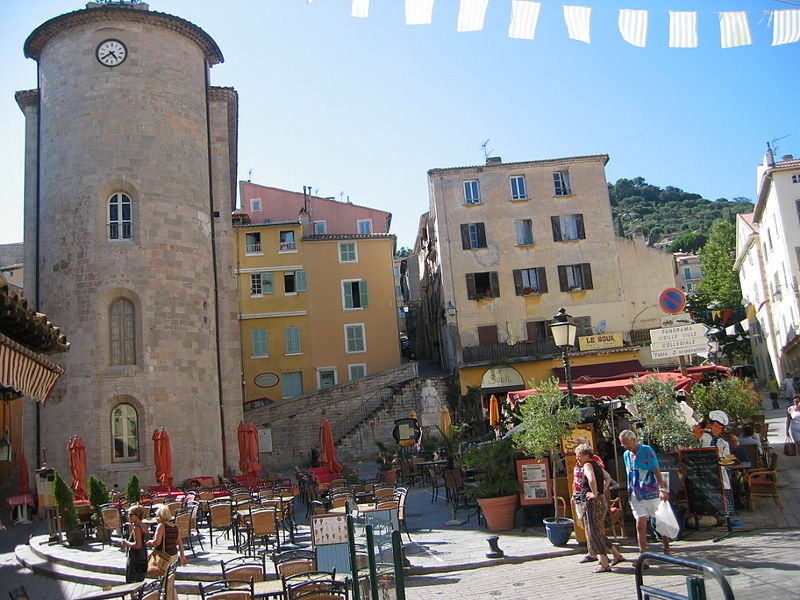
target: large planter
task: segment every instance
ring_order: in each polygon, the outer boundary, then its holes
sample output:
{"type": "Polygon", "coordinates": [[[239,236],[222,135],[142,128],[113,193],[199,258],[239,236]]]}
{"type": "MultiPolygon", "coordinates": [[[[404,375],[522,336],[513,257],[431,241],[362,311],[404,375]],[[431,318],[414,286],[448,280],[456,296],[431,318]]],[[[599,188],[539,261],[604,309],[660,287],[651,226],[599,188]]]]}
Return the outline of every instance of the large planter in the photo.
{"type": "Polygon", "coordinates": [[[66,531],[66,536],[68,545],[73,547],[78,546],[84,545],[86,542],[85,530],[81,527],[79,527],[66,531]]]}
{"type": "Polygon", "coordinates": [[[543,519],[548,539],[554,546],[565,546],[570,538],[574,524],[573,520],[565,517],[548,517],[543,519]]]}
{"type": "Polygon", "coordinates": [[[108,529],[102,526],[96,526],[95,529],[95,538],[98,542],[102,542],[104,543],[110,541],[112,537],[111,529],[108,529]]]}
{"type": "Polygon", "coordinates": [[[380,471],[381,477],[384,482],[388,484],[395,484],[397,480],[397,470],[395,469],[384,471],[380,471]]]}
{"type": "Polygon", "coordinates": [[[478,498],[476,499],[481,509],[486,521],[487,527],[490,531],[502,531],[512,529],[515,524],[515,520],[517,505],[517,494],[507,496],[491,498],[478,498]]]}

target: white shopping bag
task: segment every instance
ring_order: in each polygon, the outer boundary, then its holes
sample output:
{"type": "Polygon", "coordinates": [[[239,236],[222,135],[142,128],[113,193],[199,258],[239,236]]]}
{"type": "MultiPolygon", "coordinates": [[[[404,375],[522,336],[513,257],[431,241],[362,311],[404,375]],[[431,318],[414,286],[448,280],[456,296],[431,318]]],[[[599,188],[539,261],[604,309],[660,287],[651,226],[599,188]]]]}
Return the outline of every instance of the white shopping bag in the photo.
{"type": "Polygon", "coordinates": [[[655,526],[656,530],[660,535],[665,536],[671,539],[675,539],[678,535],[680,528],[669,502],[661,500],[655,515],[656,524],[655,526]]]}

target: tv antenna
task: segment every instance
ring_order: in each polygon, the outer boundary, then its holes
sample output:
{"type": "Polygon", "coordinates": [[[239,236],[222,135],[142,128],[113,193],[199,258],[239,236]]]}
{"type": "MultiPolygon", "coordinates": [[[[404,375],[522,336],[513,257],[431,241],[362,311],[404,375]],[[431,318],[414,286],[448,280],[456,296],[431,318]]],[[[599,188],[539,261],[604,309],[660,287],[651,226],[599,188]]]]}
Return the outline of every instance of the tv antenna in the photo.
{"type": "Polygon", "coordinates": [[[778,147],[776,144],[776,142],[781,140],[790,136],[792,134],[787,134],[785,135],[774,139],[769,142],[768,141],[768,146],[772,149],[773,153],[773,155],[777,156],[778,154],[778,147]]]}
{"type": "Polygon", "coordinates": [[[487,145],[489,144],[490,140],[491,139],[487,139],[486,141],[481,144],[481,145],[483,149],[484,157],[484,161],[486,161],[490,155],[494,152],[494,149],[487,151],[487,145]]]}
{"type": "Polygon", "coordinates": [[[248,182],[251,182],[252,180],[252,174],[253,170],[251,169],[249,169],[248,172],[248,182]]]}

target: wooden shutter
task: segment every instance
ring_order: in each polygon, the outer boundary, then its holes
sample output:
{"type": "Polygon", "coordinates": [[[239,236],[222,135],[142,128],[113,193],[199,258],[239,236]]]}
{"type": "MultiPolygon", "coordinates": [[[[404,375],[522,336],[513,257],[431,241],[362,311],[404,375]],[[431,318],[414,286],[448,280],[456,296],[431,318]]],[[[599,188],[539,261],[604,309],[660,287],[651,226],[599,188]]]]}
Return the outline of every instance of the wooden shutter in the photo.
{"type": "Polygon", "coordinates": [[[519,296],[523,295],[523,290],[521,270],[515,268],[512,272],[515,289],[515,295],[519,296]]]}
{"type": "Polygon", "coordinates": [[[490,345],[494,345],[498,344],[498,334],[496,325],[489,326],[480,326],[477,328],[479,345],[483,346],[490,345]]]}
{"type": "Polygon", "coordinates": [[[352,289],[352,282],[346,280],[343,284],[344,300],[344,308],[347,309],[354,308],[352,289]]]}
{"type": "Polygon", "coordinates": [[[545,267],[536,267],[537,278],[539,283],[539,293],[547,293],[548,289],[547,286],[546,271],[545,267]]]}
{"type": "Polygon", "coordinates": [[[469,229],[469,224],[461,224],[460,226],[461,230],[462,246],[463,249],[471,249],[471,243],[469,229]]]}
{"type": "Polygon", "coordinates": [[[497,272],[493,271],[489,273],[490,279],[490,287],[492,294],[492,296],[496,298],[500,296],[500,292],[498,276],[497,272]]]}
{"type": "Polygon", "coordinates": [[[295,272],[295,286],[297,292],[307,292],[307,274],[305,270],[300,270],[295,272]]]}
{"type": "Polygon", "coordinates": [[[368,286],[366,280],[362,280],[358,282],[359,284],[359,290],[361,305],[362,308],[368,308],[368,286]]]}
{"type": "Polygon", "coordinates": [[[591,271],[591,267],[589,263],[582,263],[581,266],[583,281],[583,289],[590,290],[588,289],[593,289],[593,284],[591,271]]]}
{"type": "Polygon", "coordinates": [[[574,216],[576,223],[576,227],[577,231],[578,239],[585,239],[585,234],[584,223],[582,214],[576,214],[574,216]]]}
{"type": "Polygon", "coordinates": [[[560,223],[560,216],[551,216],[551,223],[553,234],[553,239],[556,243],[562,241],[562,237],[560,223]]]}
{"type": "Polygon", "coordinates": [[[526,328],[527,340],[530,341],[534,341],[539,339],[540,325],[538,325],[542,322],[534,321],[530,321],[525,323],[526,328]]]}
{"type": "Polygon", "coordinates": [[[562,265],[558,265],[558,271],[560,287],[560,291],[565,292],[569,291],[568,286],[568,281],[567,277],[566,266],[562,265]]]}
{"type": "Polygon", "coordinates": [[[486,236],[485,231],[485,227],[484,223],[476,223],[475,225],[477,232],[477,247],[483,248],[487,247],[486,236]]]}
{"type": "Polygon", "coordinates": [[[467,273],[466,278],[467,294],[469,299],[477,299],[477,294],[474,275],[473,273],[467,273]]]}

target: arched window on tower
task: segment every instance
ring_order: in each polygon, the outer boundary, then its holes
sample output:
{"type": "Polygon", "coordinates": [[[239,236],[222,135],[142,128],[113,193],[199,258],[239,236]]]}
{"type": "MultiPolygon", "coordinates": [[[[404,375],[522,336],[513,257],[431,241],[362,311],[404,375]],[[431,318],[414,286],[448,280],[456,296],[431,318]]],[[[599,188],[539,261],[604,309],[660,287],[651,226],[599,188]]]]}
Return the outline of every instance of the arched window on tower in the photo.
{"type": "Polygon", "coordinates": [[[118,240],[131,239],[132,235],[131,208],[131,201],[130,197],[122,193],[116,193],[109,198],[108,209],[108,236],[110,240],[118,240]]]}
{"type": "Polygon", "coordinates": [[[129,462],[139,460],[138,427],[138,415],[136,410],[131,404],[125,403],[121,403],[114,407],[111,414],[111,427],[113,454],[113,462],[129,462]]]}
{"type": "Polygon", "coordinates": [[[110,312],[110,362],[112,366],[136,364],[135,347],[135,312],[133,303],[125,298],[118,298],[111,303],[110,312]]]}

